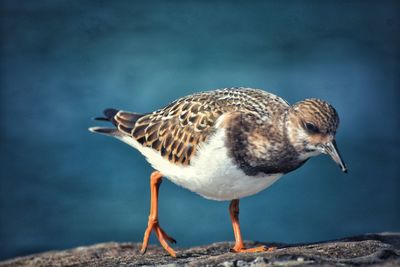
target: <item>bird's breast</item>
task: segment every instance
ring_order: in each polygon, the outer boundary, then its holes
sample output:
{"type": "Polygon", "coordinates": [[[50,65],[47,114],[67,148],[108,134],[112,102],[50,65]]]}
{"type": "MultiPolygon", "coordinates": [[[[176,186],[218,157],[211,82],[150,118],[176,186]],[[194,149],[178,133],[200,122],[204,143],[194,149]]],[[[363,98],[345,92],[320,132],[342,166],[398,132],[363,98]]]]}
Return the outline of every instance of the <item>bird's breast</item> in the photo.
{"type": "Polygon", "coordinates": [[[173,166],[166,168],[163,166],[152,163],[154,167],[160,171],[173,182],[199,194],[208,199],[221,200],[229,200],[241,198],[255,194],[266,188],[276,181],[283,174],[279,173],[269,174],[261,174],[253,176],[246,175],[243,171],[234,161],[229,155],[228,149],[226,145],[226,134],[225,129],[221,128],[214,133],[207,142],[202,144],[198,149],[189,166],[173,166]]]}

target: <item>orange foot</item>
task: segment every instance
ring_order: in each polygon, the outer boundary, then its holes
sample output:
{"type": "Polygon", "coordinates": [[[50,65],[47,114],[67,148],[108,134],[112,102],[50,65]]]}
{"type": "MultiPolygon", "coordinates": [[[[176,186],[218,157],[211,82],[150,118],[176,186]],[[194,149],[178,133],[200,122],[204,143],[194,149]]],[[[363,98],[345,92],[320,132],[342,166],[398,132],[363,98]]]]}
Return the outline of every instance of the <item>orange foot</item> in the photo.
{"type": "Polygon", "coordinates": [[[231,252],[238,253],[248,253],[263,252],[272,251],[276,250],[276,247],[270,247],[262,246],[251,248],[246,248],[243,246],[238,246],[240,247],[234,246],[231,250],[231,252]]]}
{"type": "Polygon", "coordinates": [[[159,241],[163,247],[172,257],[176,257],[176,252],[168,245],[167,241],[171,243],[176,243],[176,240],[165,233],[165,231],[159,226],[158,221],[155,221],[149,220],[148,226],[145,232],[144,239],[141,250],[142,255],[146,252],[148,244],[149,236],[150,238],[151,231],[154,231],[159,241]]]}

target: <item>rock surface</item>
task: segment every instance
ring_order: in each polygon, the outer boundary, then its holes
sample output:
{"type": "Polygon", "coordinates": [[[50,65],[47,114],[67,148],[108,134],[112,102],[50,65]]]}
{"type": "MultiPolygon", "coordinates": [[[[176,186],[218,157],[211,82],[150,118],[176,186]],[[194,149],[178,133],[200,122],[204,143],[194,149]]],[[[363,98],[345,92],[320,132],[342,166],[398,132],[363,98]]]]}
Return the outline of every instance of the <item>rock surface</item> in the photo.
{"type": "MultiPolygon", "coordinates": [[[[380,266],[400,266],[400,233],[384,233],[380,234],[371,234],[331,241],[308,244],[287,245],[283,244],[265,244],[269,246],[277,246],[276,250],[271,252],[240,254],[228,252],[233,243],[224,242],[185,249],[177,249],[178,258],[171,258],[160,246],[150,246],[145,256],[139,253],[140,243],[105,243],[62,251],[53,251],[11,259],[0,263],[0,267],[11,266],[125,266],[156,265],[179,266],[185,265],[190,266],[268,266],[310,266],[314,265],[323,266],[371,265],[380,266]]],[[[246,242],[249,247],[261,243],[251,242],[246,242]]]]}

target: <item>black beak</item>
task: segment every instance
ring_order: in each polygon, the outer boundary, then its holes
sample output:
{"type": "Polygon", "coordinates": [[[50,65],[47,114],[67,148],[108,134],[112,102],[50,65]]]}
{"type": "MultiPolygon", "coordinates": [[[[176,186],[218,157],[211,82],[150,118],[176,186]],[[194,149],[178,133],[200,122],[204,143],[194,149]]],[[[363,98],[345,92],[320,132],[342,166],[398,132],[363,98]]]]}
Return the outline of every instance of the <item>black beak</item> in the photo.
{"type": "Polygon", "coordinates": [[[334,140],[324,145],[323,146],[324,150],[336,163],[341,169],[344,173],[347,173],[347,168],[344,162],[343,161],[336,144],[336,141],[334,140]]]}

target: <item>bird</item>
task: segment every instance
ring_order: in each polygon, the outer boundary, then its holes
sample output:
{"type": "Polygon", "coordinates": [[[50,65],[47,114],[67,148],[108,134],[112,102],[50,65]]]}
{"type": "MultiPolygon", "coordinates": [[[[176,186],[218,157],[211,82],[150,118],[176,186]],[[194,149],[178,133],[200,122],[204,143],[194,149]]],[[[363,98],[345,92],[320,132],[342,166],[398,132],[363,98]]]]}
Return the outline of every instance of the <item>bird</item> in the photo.
{"type": "Polygon", "coordinates": [[[145,231],[141,249],[142,255],[146,252],[151,232],[155,233],[162,247],[173,257],[178,256],[170,244],[177,242],[161,228],[158,216],[158,195],[160,185],[164,177],[176,184],[209,199],[219,201],[230,201],[229,210],[235,241],[231,251],[237,253],[270,251],[275,248],[263,246],[248,248],[244,245],[239,222],[239,202],[242,198],[253,195],[267,188],[284,175],[299,168],[309,159],[320,154],[328,154],[343,172],[347,172],[347,168],[338,150],[335,139],[340,117],[334,107],[326,101],[315,98],[306,99],[291,105],[281,97],[263,90],[243,87],[231,87],[196,93],[180,98],[153,112],[145,113],[136,113],[111,108],[105,109],[102,116],[94,119],[113,123],[111,127],[90,127],[90,131],[116,138],[138,150],[144,156],[154,169],[150,176],[150,209],[147,227],[145,231]]]}

